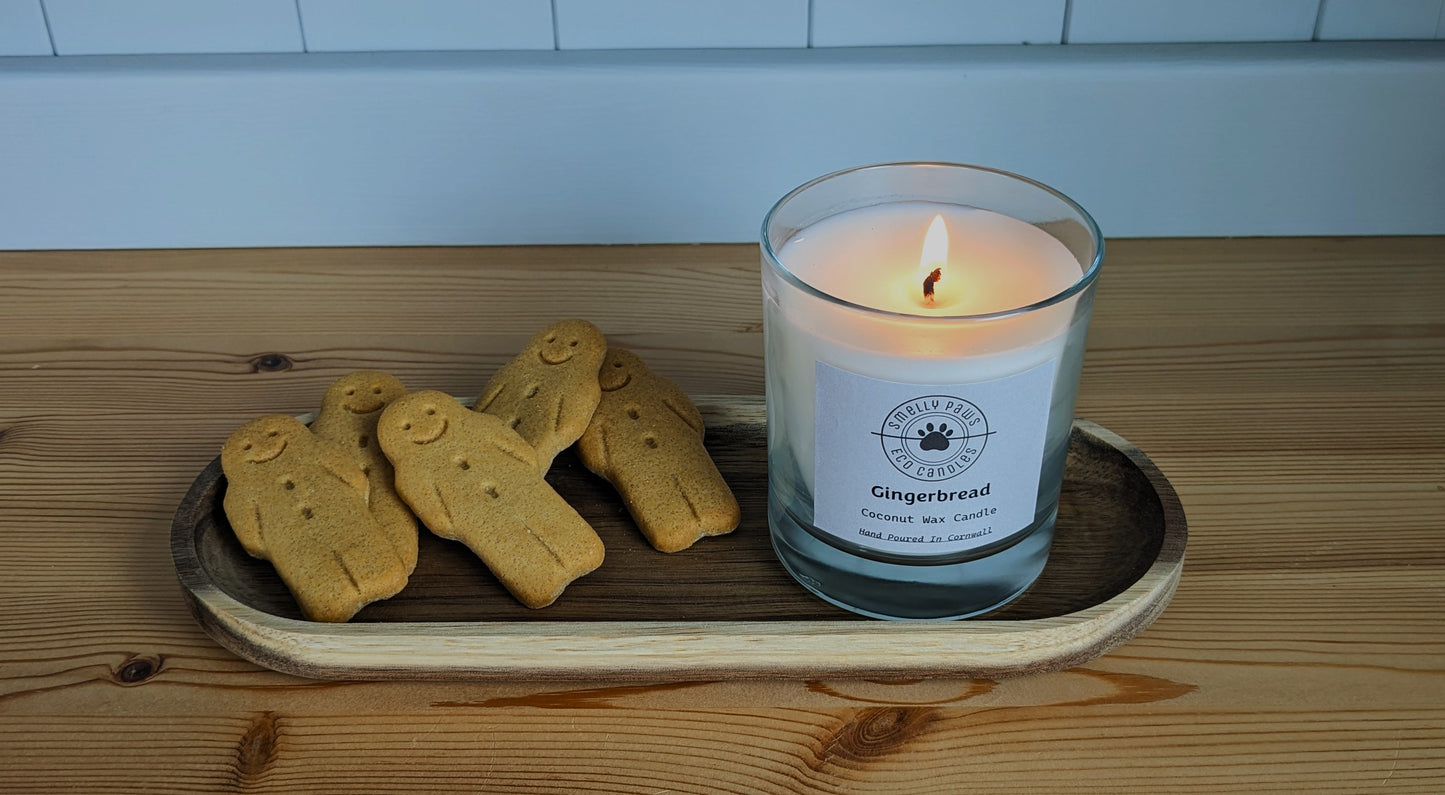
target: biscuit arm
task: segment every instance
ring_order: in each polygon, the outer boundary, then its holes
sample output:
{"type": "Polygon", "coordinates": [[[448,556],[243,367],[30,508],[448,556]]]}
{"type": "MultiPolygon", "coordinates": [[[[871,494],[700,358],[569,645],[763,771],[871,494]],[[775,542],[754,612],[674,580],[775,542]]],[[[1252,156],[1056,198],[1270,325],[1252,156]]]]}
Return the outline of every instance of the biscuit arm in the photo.
{"type": "Polygon", "coordinates": [[[267,551],[264,544],[260,516],[260,505],[256,500],[235,496],[236,489],[228,489],[223,502],[225,513],[235,535],[247,553],[256,558],[267,559],[267,551]]]}
{"type": "Polygon", "coordinates": [[[578,455],[585,467],[594,473],[606,479],[609,475],[611,464],[608,453],[608,431],[611,424],[599,417],[594,417],[592,422],[576,443],[578,455]]]}
{"type": "Polygon", "coordinates": [[[554,410],[554,414],[552,420],[553,431],[560,433],[562,430],[563,418],[567,415],[568,396],[565,391],[558,394],[554,410]]]}
{"type": "Polygon", "coordinates": [[[397,469],[395,477],[395,490],[402,499],[412,510],[431,530],[449,533],[454,532],[454,525],[451,515],[435,481],[429,478],[421,477],[397,469]]]}
{"type": "Polygon", "coordinates": [[[539,464],[536,450],[522,437],[516,431],[505,427],[505,431],[496,433],[488,440],[502,453],[523,463],[532,468],[536,468],[539,464]]]}
{"type": "Polygon", "coordinates": [[[369,502],[370,483],[364,471],[353,457],[324,439],[317,439],[321,442],[317,457],[320,464],[325,470],[342,481],[346,485],[369,502]]]}
{"type": "Polygon", "coordinates": [[[499,371],[486,386],[481,396],[474,402],[474,411],[485,413],[492,403],[499,397],[506,387],[506,380],[496,377],[502,373],[499,371]]]}
{"type": "Polygon", "coordinates": [[[700,413],[692,402],[681,390],[674,387],[665,391],[662,397],[663,404],[701,436],[705,433],[704,421],[700,413]]]}

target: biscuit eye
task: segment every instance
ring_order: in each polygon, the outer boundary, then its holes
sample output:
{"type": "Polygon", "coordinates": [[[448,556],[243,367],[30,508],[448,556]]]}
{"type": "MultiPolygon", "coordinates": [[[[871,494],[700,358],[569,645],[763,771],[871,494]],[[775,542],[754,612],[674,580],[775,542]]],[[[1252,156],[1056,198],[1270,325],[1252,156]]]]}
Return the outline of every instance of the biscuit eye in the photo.
{"type": "Polygon", "coordinates": [[[353,388],[348,388],[345,392],[346,395],[351,396],[349,395],[354,395],[356,390],[353,388]]]}
{"type": "Polygon", "coordinates": [[[614,368],[619,368],[619,369],[623,367],[623,363],[619,362],[614,362],[614,368]]]}
{"type": "Polygon", "coordinates": [[[635,420],[639,419],[639,412],[637,407],[633,406],[627,408],[627,414],[629,418],[635,420]]]}
{"type": "Polygon", "coordinates": [[[410,422],[406,422],[401,425],[403,430],[409,430],[412,428],[412,424],[410,422]]]}
{"type": "Polygon", "coordinates": [[[470,469],[470,463],[465,459],[458,459],[457,464],[461,470],[465,471],[470,469]]]}
{"type": "Polygon", "coordinates": [[[577,340],[573,340],[569,342],[569,346],[572,347],[577,347],[579,343],[577,340]]]}
{"type": "Polygon", "coordinates": [[[308,506],[304,506],[306,507],[302,507],[301,512],[302,516],[306,519],[312,519],[314,515],[312,509],[308,506]]]}
{"type": "Polygon", "coordinates": [[[267,433],[268,438],[272,437],[276,437],[279,433],[275,430],[272,430],[267,433]]]}
{"type": "Polygon", "coordinates": [[[656,437],[650,434],[649,434],[644,437],[644,441],[650,449],[655,449],[659,446],[656,437]]]}
{"type": "Polygon", "coordinates": [[[252,443],[248,442],[243,445],[242,449],[245,450],[249,450],[253,447],[252,443]]]}
{"type": "Polygon", "coordinates": [[[289,491],[295,489],[295,484],[293,480],[287,479],[283,481],[284,488],[289,491]]]}
{"type": "Polygon", "coordinates": [[[557,336],[553,335],[550,335],[544,339],[548,343],[555,342],[557,336]]]}
{"type": "Polygon", "coordinates": [[[436,414],[436,410],[433,408],[428,408],[424,411],[426,415],[431,416],[436,414]]]}

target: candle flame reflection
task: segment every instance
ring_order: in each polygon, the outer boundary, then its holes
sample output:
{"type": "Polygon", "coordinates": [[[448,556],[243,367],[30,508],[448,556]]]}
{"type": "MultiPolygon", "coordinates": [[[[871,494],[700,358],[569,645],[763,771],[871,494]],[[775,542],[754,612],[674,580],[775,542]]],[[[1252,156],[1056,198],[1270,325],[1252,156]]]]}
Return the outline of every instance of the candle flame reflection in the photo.
{"type": "Polygon", "coordinates": [[[943,271],[947,264],[949,243],[947,228],[942,215],[938,214],[932,220],[925,236],[920,263],[920,272],[923,276],[923,300],[926,306],[935,303],[935,286],[943,277],[943,271]]]}

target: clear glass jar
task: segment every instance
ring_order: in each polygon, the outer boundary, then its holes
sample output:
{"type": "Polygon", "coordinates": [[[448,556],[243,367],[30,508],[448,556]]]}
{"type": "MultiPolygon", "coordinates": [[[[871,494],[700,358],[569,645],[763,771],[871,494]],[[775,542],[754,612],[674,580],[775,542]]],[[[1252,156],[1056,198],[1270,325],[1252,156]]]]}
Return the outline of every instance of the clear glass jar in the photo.
{"type": "Polygon", "coordinates": [[[862,167],[821,177],[794,190],[776,204],[764,220],[761,244],[765,326],[770,528],[778,559],[803,586],[827,601],[866,616],[895,619],[955,619],[984,613],[1017,597],[1035,580],[1048,559],[1103,240],[1090,215],[1061,193],[1023,177],[981,167],[933,163],[901,163],[862,167]],[[941,217],[952,241],[946,258],[920,251],[930,216],[941,217]]]}

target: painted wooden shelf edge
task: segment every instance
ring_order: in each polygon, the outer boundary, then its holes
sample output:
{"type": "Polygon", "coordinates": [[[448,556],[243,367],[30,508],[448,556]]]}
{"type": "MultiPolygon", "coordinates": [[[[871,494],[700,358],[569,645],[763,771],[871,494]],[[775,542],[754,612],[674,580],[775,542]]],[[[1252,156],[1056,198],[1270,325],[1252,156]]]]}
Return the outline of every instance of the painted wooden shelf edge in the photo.
{"type": "MultiPolygon", "coordinates": [[[[1182,505],[1166,477],[1140,449],[1096,423],[1076,419],[1076,427],[1125,455],[1147,478],[1162,505],[1165,528],[1159,555],[1136,582],[1106,602],[1066,615],[1034,620],[926,622],[846,621],[704,621],[450,622],[323,624],[280,617],[255,609],[226,594],[208,578],[198,557],[193,529],[177,517],[170,540],[176,571],[194,618],[215,641],[244,659],[283,673],[318,679],[485,679],[649,681],[750,678],[861,677],[955,677],[996,678],[1060,670],[1076,666],[1122,645],[1152,623],[1166,608],[1178,585],[1187,546],[1187,527],[1182,505]]],[[[697,398],[704,410],[733,398],[697,398]]]]}

